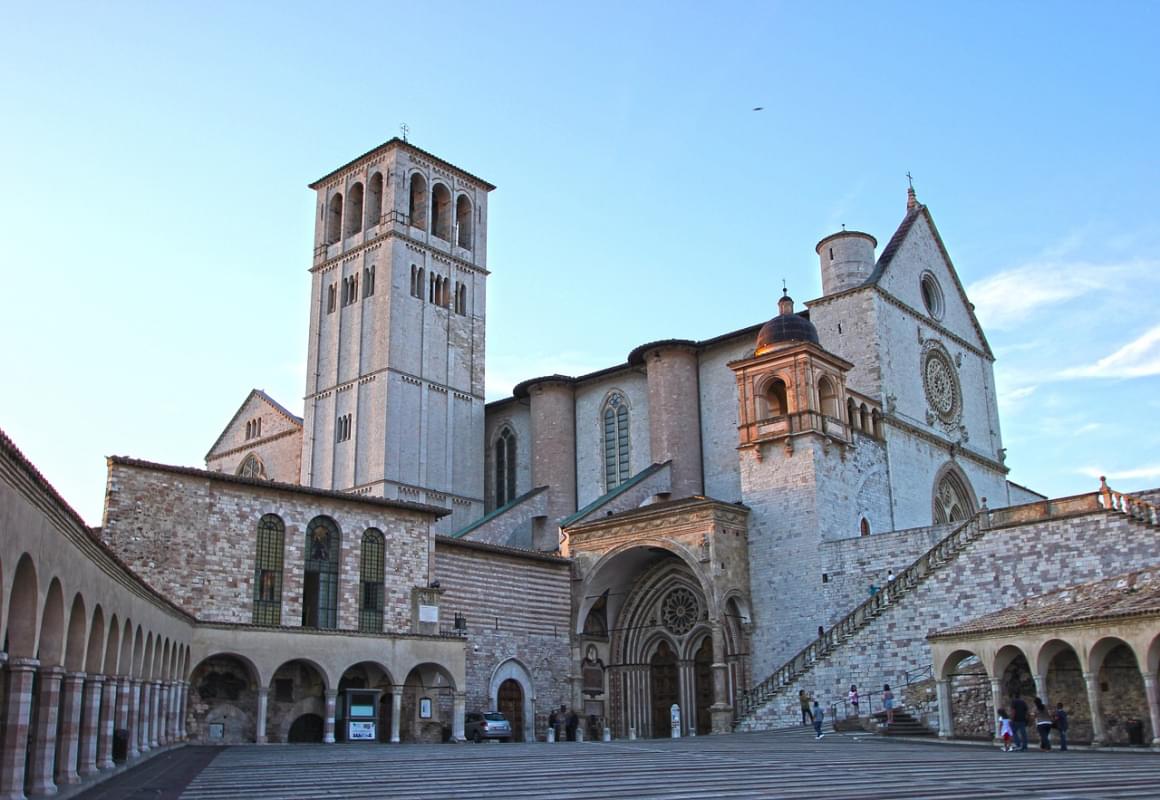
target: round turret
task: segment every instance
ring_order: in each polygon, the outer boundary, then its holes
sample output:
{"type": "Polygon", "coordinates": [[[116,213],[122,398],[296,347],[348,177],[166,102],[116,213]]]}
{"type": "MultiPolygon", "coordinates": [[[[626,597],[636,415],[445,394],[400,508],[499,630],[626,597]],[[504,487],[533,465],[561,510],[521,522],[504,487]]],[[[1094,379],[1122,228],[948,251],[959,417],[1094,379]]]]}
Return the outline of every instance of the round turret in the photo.
{"type": "Polygon", "coordinates": [[[820,262],[823,295],[829,295],[863,284],[873,271],[875,262],[876,239],[867,233],[843,230],[822,239],[816,247],[820,262]]]}

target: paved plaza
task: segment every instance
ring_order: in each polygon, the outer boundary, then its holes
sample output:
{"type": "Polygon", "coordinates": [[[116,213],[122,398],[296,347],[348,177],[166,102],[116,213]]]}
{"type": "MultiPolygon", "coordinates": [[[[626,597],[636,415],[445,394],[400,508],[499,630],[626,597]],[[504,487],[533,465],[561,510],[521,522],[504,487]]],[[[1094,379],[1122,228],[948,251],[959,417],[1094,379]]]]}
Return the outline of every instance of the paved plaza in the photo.
{"type": "Polygon", "coordinates": [[[820,742],[804,729],[692,739],[597,743],[364,746],[304,745],[241,746],[217,749],[189,748],[164,754],[79,796],[85,800],[183,800],[365,798],[440,800],[492,798],[667,798],[858,798],[865,800],[904,798],[1053,798],[1104,800],[1115,798],[1160,798],[1160,755],[1149,752],[1069,751],[1006,753],[983,746],[890,740],[868,735],[828,734],[820,742]]]}

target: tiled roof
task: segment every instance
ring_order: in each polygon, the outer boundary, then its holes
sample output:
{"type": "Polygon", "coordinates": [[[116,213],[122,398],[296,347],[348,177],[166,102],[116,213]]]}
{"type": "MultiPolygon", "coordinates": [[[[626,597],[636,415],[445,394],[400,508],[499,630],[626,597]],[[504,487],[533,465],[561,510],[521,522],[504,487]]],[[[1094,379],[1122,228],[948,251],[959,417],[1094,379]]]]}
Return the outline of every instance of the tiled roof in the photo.
{"type": "Polygon", "coordinates": [[[1027,599],[1018,604],[931,635],[930,639],[968,635],[1019,628],[1069,625],[1089,621],[1146,614],[1160,614],[1160,567],[1152,567],[1102,580],[1078,585],[1027,599]]]}

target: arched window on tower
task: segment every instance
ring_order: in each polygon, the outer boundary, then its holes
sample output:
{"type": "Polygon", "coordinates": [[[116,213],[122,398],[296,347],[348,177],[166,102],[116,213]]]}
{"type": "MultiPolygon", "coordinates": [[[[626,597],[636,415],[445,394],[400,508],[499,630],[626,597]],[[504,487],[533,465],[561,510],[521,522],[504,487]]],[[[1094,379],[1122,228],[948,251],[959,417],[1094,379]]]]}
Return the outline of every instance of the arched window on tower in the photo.
{"type": "Polygon", "coordinates": [[[861,426],[864,431],[870,433],[873,429],[869,407],[864,402],[860,409],[860,416],[861,426]]]}
{"type": "Polygon", "coordinates": [[[829,378],[824,376],[819,379],[818,386],[819,400],[820,410],[823,416],[840,419],[837,393],[833,381],[829,378]]]}
{"type": "Polygon", "coordinates": [[[416,173],[411,176],[409,196],[409,204],[408,213],[411,226],[426,229],[427,225],[427,184],[422,175],[416,173]]]}
{"type": "Polygon", "coordinates": [[[787,388],[785,382],[779,378],[775,378],[766,385],[759,398],[758,419],[764,419],[783,416],[789,413],[788,408],[787,388]]]}
{"type": "Polygon", "coordinates": [[[432,234],[446,241],[451,241],[451,197],[449,189],[441,183],[435,183],[432,190],[431,209],[431,225],[430,229],[432,234]]]}
{"type": "Polygon", "coordinates": [[[377,171],[369,180],[366,202],[366,220],[365,227],[369,228],[380,223],[382,213],[383,175],[377,171]]]}
{"type": "Polygon", "coordinates": [[[364,188],[362,182],[357,182],[349,188],[346,213],[346,228],[343,236],[350,236],[361,231],[363,222],[363,210],[364,188]]]}
{"type": "Polygon", "coordinates": [[[459,283],[456,292],[456,305],[455,309],[458,314],[466,316],[467,304],[466,284],[459,283]]]}
{"type": "Polygon", "coordinates": [[[869,521],[866,517],[862,517],[860,523],[860,536],[869,536],[871,533],[871,529],[869,521]]]}
{"type": "Polygon", "coordinates": [[[495,443],[495,502],[496,508],[502,507],[513,500],[516,496],[516,438],[514,432],[506,425],[501,431],[495,443]]]}
{"type": "Polygon", "coordinates": [[[258,523],[254,586],[254,602],[252,616],[252,624],[277,626],[281,624],[281,613],[284,537],[285,529],[284,522],[275,514],[265,514],[258,523]]]}
{"type": "Polygon", "coordinates": [[[602,412],[604,435],[605,491],[611,491],[630,477],[629,409],[623,396],[617,392],[613,392],[606,401],[602,412]]]}
{"type": "Polygon", "coordinates": [[[472,210],[470,198],[461,194],[456,201],[456,219],[455,223],[457,234],[457,243],[459,247],[466,249],[472,249],[472,210]]]}
{"type": "Polygon", "coordinates": [[[338,241],[341,236],[341,230],[343,211],[343,197],[341,193],[337,193],[331,197],[328,206],[325,243],[329,245],[338,241]]]}
{"type": "Polygon", "coordinates": [[[333,629],[337,627],[338,571],[341,536],[337,525],[330,517],[318,516],[311,521],[306,530],[304,575],[302,595],[302,626],[310,628],[333,629]]]}
{"type": "Polygon", "coordinates": [[[933,520],[935,524],[963,521],[974,515],[975,510],[972,492],[965,480],[955,468],[948,466],[936,483],[933,501],[933,520]]]}
{"type": "Polygon", "coordinates": [[[365,632],[382,633],[383,627],[384,573],[384,536],[378,529],[370,528],[365,531],[362,540],[360,570],[360,603],[359,630],[365,632]]]}

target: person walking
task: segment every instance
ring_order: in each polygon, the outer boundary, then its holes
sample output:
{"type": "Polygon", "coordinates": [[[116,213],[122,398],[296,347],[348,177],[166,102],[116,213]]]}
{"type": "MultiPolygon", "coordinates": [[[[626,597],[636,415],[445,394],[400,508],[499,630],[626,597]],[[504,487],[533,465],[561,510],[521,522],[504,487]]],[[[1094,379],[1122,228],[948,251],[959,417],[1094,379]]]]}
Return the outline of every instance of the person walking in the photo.
{"type": "Polygon", "coordinates": [[[1011,745],[1013,736],[1011,723],[1005,708],[1000,708],[997,713],[1000,723],[1000,735],[1003,741],[1003,752],[1011,752],[1013,749],[1011,745]]]}
{"type": "Polygon", "coordinates": [[[1068,715],[1061,701],[1057,706],[1054,716],[1055,727],[1059,731],[1060,751],[1067,751],[1067,734],[1069,723],[1068,715]]]}
{"type": "Polygon", "coordinates": [[[1044,751],[1051,751],[1050,735],[1053,724],[1050,713],[1040,697],[1037,696],[1033,698],[1036,708],[1036,728],[1040,738],[1040,749],[1044,751]]]}
{"type": "Polygon", "coordinates": [[[799,700],[801,711],[802,725],[807,725],[807,716],[809,717],[809,721],[813,723],[813,714],[810,708],[810,695],[802,688],[799,692],[799,700]]]}
{"type": "Polygon", "coordinates": [[[819,740],[823,738],[822,725],[824,717],[824,709],[821,708],[817,698],[813,703],[812,715],[813,719],[813,725],[816,734],[815,739],[819,740]]]}
{"type": "Polygon", "coordinates": [[[1011,721],[1013,733],[1013,745],[1016,750],[1027,751],[1027,725],[1029,720],[1027,703],[1021,699],[1020,694],[1017,692],[1012,695],[1011,708],[1011,721]]]}
{"type": "Polygon", "coordinates": [[[894,698],[889,684],[884,684],[883,695],[883,705],[886,712],[886,726],[892,725],[893,721],[894,698]]]}
{"type": "Polygon", "coordinates": [[[848,698],[853,710],[853,716],[858,719],[859,715],[859,694],[856,685],[852,684],[848,694],[848,698]]]}

